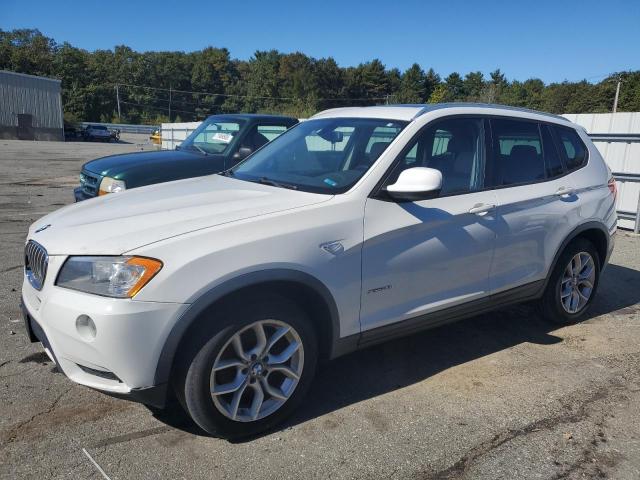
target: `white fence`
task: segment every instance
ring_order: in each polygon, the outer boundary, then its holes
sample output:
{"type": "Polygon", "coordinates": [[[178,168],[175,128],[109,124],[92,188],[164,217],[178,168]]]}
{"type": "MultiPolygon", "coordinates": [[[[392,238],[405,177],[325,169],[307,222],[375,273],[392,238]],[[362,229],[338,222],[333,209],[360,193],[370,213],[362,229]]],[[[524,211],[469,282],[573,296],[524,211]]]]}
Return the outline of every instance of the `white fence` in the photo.
{"type": "Polygon", "coordinates": [[[623,228],[632,229],[637,233],[640,228],[639,218],[640,214],[640,112],[620,112],[613,114],[565,114],[564,117],[586,129],[596,146],[602,154],[617,180],[618,192],[617,208],[619,219],[619,226],[623,228]]]}
{"type": "Polygon", "coordinates": [[[202,123],[200,122],[186,122],[182,123],[162,123],[161,127],[162,149],[173,150],[177,146],[181,144],[184,139],[202,123]]]}

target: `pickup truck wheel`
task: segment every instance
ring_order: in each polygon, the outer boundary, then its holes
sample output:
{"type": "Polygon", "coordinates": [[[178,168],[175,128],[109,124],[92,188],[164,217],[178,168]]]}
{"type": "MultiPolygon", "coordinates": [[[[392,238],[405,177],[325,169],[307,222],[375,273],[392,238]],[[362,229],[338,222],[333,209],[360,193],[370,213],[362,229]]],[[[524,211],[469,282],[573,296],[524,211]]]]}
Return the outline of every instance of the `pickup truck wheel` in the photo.
{"type": "Polygon", "coordinates": [[[543,314],[548,320],[562,324],[569,324],[574,322],[584,315],[590,306],[595,296],[600,276],[600,265],[598,253],[593,244],[587,240],[580,238],[570,244],[561,255],[549,280],[541,305],[543,314]]]}
{"type": "Polygon", "coordinates": [[[211,320],[221,326],[196,352],[186,371],[182,393],[183,402],[192,419],[209,434],[231,439],[255,435],[277,424],[290,414],[303,399],[312,381],[317,363],[317,337],[306,313],[293,302],[278,297],[244,305],[237,304],[223,313],[224,317],[211,320]]]}

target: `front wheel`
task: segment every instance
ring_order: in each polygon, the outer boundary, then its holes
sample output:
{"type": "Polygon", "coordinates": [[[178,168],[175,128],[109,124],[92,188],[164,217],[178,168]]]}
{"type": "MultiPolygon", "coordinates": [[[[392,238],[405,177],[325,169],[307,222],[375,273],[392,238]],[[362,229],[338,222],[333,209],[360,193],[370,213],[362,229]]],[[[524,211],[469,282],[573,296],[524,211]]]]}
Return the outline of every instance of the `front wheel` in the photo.
{"type": "Polygon", "coordinates": [[[600,264],[598,252],[592,243],[585,239],[577,239],[568,246],[560,257],[550,278],[542,300],[542,310],[545,317],[555,323],[567,324],[575,322],[587,311],[595,296],[600,276],[600,264]]]}
{"type": "Polygon", "coordinates": [[[277,298],[237,305],[225,309],[220,318],[211,319],[221,327],[199,348],[188,366],[184,381],[178,391],[187,410],[195,422],[207,432],[221,437],[236,438],[253,435],[272,427],[289,415],[302,400],[311,383],[317,363],[317,338],[307,314],[294,303],[284,299],[277,298]]]}

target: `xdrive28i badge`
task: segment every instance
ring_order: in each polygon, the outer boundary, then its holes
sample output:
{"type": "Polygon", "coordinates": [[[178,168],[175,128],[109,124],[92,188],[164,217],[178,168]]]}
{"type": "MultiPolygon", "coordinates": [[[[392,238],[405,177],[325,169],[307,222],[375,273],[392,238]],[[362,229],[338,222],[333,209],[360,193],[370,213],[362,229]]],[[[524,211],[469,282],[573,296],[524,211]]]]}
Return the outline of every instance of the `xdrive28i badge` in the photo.
{"type": "Polygon", "coordinates": [[[52,224],[46,224],[36,229],[34,233],[38,233],[43,231],[52,226],[50,225],[52,224]]]}

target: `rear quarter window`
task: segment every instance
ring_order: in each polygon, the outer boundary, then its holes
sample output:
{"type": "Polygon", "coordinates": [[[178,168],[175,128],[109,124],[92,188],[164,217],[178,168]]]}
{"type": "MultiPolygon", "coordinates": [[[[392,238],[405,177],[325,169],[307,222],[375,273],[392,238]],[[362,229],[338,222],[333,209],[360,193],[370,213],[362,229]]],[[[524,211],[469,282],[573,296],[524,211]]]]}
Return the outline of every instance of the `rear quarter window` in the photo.
{"type": "Polygon", "coordinates": [[[554,127],[558,141],[561,153],[564,157],[565,163],[569,171],[575,170],[585,165],[587,158],[587,149],[584,143],[574,129],[555,125],[554,127]]]}

